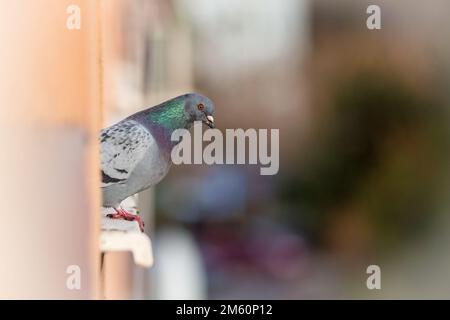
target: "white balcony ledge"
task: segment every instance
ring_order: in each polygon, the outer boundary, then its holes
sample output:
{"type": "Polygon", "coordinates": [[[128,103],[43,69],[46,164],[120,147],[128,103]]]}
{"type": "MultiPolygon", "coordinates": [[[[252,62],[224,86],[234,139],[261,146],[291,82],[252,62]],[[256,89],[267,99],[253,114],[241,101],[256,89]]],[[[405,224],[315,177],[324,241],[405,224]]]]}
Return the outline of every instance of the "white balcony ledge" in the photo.
{"type": "MultiPolygon", "coordinates": [[[[125,251],[129,251],[132,253],[135,264],[142,267],[151,267],[153,264],[153,254],[151,241],[148,235],[140,231],[139,224],[135,221],[130,221],[107,218],[106,214],[115,212],[113,209],[103,209],[102,213],[100,241],[100,249],[102,253],[125,251]]],[[[136,209],[133,198],[129,198],[124,201],[122,207],[131,213],[136,213],[136,209]]]]}

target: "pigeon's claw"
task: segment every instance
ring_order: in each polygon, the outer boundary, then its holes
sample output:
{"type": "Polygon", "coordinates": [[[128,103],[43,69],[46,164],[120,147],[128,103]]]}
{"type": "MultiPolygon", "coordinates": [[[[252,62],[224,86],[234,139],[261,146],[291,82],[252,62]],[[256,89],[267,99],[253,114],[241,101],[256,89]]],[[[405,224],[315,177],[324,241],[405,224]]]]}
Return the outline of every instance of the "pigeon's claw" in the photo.
{"type": "Polygon", "coordinates": [[[108,214],[107,217],[113,219],[120,219],[128,221],[137,221],[139,225],[141,231],[144,232],[144,227],[145,225],[141,218],[137,215],[132,214],[125,210],[121,208],[115,208],[116,213],[112,214],[108,214]]]}

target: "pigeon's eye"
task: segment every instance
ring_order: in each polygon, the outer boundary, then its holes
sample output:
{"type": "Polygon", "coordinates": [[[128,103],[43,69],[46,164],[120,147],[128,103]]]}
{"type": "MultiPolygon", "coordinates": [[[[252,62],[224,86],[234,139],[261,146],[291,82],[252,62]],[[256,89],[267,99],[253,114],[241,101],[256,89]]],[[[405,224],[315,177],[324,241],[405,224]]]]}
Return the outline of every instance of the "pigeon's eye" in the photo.
{"type": "Polygon", "coordinates": [[[204,105],[201,103],[197,105],[198,110],[203,111],[204,109],[204,105]]]}

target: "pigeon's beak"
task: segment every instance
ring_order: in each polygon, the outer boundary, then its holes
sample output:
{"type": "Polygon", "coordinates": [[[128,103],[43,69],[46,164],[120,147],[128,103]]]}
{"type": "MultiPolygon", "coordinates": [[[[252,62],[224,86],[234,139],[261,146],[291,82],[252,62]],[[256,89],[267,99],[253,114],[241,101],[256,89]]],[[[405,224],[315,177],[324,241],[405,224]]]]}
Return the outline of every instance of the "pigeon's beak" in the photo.
{"type": "Polygon", "coordinates": [[[214,123],[214,119],[213,116],[209,115],[207,115],[205,120],[203,122],[208,126],[211,128],[214,128],[215,127],[214,123]]]}

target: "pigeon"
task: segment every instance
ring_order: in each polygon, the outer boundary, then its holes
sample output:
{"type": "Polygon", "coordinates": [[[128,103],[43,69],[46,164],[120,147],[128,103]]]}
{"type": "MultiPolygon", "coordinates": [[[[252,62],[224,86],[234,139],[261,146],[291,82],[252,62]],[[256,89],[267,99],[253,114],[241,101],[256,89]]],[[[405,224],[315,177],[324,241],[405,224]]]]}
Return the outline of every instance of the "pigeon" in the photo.
{"type": "Polygon", "coordinates": [[[188,93],[164,102],[158,105],[136,113],[111,126],[101,130],[100,135],[101,170],[103,207],[114,208],[115,213],[106,216],[110,218],[137,221],[142,232],[145,226],[139,216],[130,213],[120,207],[120,203],[126,198],[142,191],[159,183],[167,174],[172,163],[171,158],[171,150],[178,142],[170,140],[172,133],[177,129],[190,129],[195,121],[200,121],[214,129],[214,106],[211,100],[204,96],[194,93],[188,93]]]}

